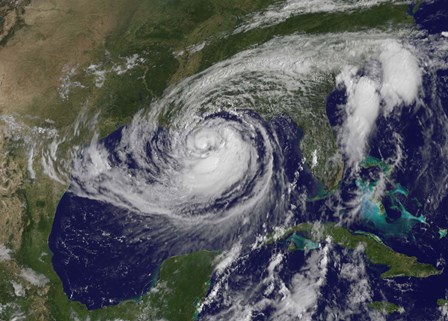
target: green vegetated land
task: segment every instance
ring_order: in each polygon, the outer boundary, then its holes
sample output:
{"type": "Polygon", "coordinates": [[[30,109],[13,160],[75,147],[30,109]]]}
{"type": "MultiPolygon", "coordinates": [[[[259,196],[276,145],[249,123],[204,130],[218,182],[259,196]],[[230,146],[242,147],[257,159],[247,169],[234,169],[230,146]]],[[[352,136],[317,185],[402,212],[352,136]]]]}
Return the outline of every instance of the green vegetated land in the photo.
{"type": "MultiPolygon", "coordinates": [[[[118,305],[106,307],[98,310],[90,311],[82,304],[68,300],[67,296],[63,292],[61,286],[57,286],[50,290],[48,295],[51,311],[51,315],[54,320],[67,320],[75,318],[82,320],[141,320],[191,321],[198,306],[202,301],[209,287],[209,282],[218,252],[200,251],[194,253],[170,258],[165,261],[160,268],[159,276],[154,287],[150,292],[132,300],[123,302],[118,305]]],[[[59,280],[52,278],[51,282],[59,285],[59,280]]]]}
{"type": "MultiPolygon", "coordinates": [[[[307,238],[317,241],[325,239],[329,235],[335,243],[345,248],[353,250],[362,245],[364,246],[366,258],[372,263],[387,266],[389,269],[380,275],[381,278],[387,278],[402,277],[402,276],[423,278],[443,273],[430,264],[427,264],[418,262],[416,257],[409,256],[396,252],[392,249],[376,239],[366,234],[354,234],[342,227],[337,226],[333,223],[319,224],[303,223],[290,229],[280,238],[284,238],[294,233],[302,234],[307,238]]],[[[275,240],[271,238],[267,242],[272,242],[275,240]]]]}
{"type": "Polygon", "coordinates": [[[219,41],[217,40],[204,48],[202,52],[203,58],[200,66],[200,70],[204,69],[212,64],[230,57],[235,54],[252,46],[264,43],[276,36],[282,36],[291,34],[296,32],[311,33],[329,33],[368,30],[374,28],[384,29],[412,24],[414,19],[407,14],[407,5],[395,5],[386,3],[369,9],[356,11],[328,13],[313,13],[295,16],[289,18],[285,21],[269,27],[250,30],[244,33],[240,33],[230,36],[225,39],[219,41]]]}
{"type": "MultiPolygon", "coordinates": [[[[390,28],[413,23],[404,5],[384,4],[373,8],[345,13],[317,13],[292,17],[277,25],[233,35],[235,27],[247,20],[250,13],[264,9],[276,0],[231,0],[227,1],[209,0],[135,0],[124,3],[116,17],[117,25],[106,38],[80,53],[88,56],[89,63],[77,67],[78,72],[71,78],[73,82],[78,81],[84,86],[71,89],[68,99],[61,99],[55,86],[39,94],[24,113],[29,125],[46,127],[44,119],[52,120],[61,137],[73,132],[73,124],[83,107],[88,118],[100,110],[100,128],[102,137],[130,121],[135,112],[148,106],[151,101],[161,96],[167,87],[241,51],[263,43],[275,37],[298,32],[318,33],[362,30],[372,28],[390,28]],[[95,86],[95,75],[85,72],[88,65],[93,62],[106,70],[135,53],[146,61],[125,74],[106,73],[103,86],[95,86]],[[207,43],[201,51],[190,53],[186,49],[203,41],[207,43]],[[185,51],[185,55],[176,55],[181,51],[185,51]]],[[[177,321],[192,320],[196,305],[206,292],[216,253],[200,252],[167,260],[160,269],[160,279],[153,291],[139,299],[95,311],[88,311],[79,303],[70,301],[64,293],[60,281],[51,266],[51,256],[47,242],[58,201],[67,186],[51,181],[36,165],[36,180],[25,178],[16,193],[26,204],[26,209],[20,215],[21,228],[18,233],[11,234],[11,242],[19,240],[20,248],[14,253],[11,261],[0,262],[0,298],[4,303],[14,302],[0,313],[0,318],[8,318],[18,311],[25,313],[28,320],[68,320],[75,316],[82,320],[106,320],[118,318],[136,320],[137,315],[145,315],[177,321]],[[26,283],[26,298],[16,298],[11,281],[24,282],[19,276],[22,267],[28,267],[48,277],[49,283],[40,287],[26,283]]],[[[327,230],[342,245],[352,248],[361,242],[367,244],[366,255],[375,263],[392,265],[383,277],[402,275],[430,275],[438,272],[434,268],[370,242],[365,238],[328,226],[327,230]],[[402,264],[387,261],[385,253],[402,264]]],[[[8,147],[9,157],[19,164],[25,174],[27,166],[26,159],[18,141],[14,141],[8,147]]],[[[58,157],[62,159],[71,144],[87,144],[90,135],[80,136],[60,144],[58,157]]],[[[331,78],[314,101],[318,110],[325,116],[325,98],[332,86],[331,78]]],[[[336,185],[335,172],[331,178],[322,169],[315,174],[330,187],[336,185]]],[[[330,142],[330,154],[335,152],[336,144],[331,129],[320,138],[330,142]]],[[[40,66],[45,72],[48,62],[41,60],[37,51],[29,66],[40,66]]],[[[298,125],[304,129],[313,127],[313,123],[304,121],[298,125]]],[[[20,30],[21,33],[34,32],[31,26],[20,30]]],[[[37,35],[34,41],[41,41],[45,37],[37,35]]],[[[81,14],[68,10],[66,14],[81,14]]]]}
{"type": "MultiPolygon", "coordinates": [[[[129,122],[136,111],[149,105],[152,100],[159,98],[167,87],[239,52],[264,43],[278,36],[282,36],[298,32],[307,33],[319,33],[366,30],[373,28],[384,29],[412,24],[412,19],[407,13],[407,5],[383,4],[369,9],[346,12],[306,14],[292,17],[279,24],[235,34],[230,34],[237,26],[245,21],[250,12],[261,10],[276,1],[214,1],[199,0],[195,1],[149,1],[141,4],[133,15],[112,35],[106,40],[105,49],[111,54],[108,58],[110,63],[115,62],[120,58],[138,53],[147,62],[125,74],[108,76],[102,89],[93,88],[91,104],[102,111],[101,132],[103,137],[118,127],[129,122]],[[203,43],[205,48],[196,52],[189,52],[188,48],[203,43]]],[[[328,79],[316,87],[310,95],[310,106],[302,106],[317,116],[313,118],[307,117],[311,113],[298,110],[296,115],[290,115],[304,132],[302,147],[305,158],[310,161],[315,146],[320,146],[322,159],[331,160],[338,153],[334,133],[326,118],[325,104],[327,96],[334,86],[334,75],[328,75],[328,79]]],[[[342,174],[342,160],[321,162],[313,170],[316,176],[329,188],[336,186],[342,174]]],[[[96,56],[101,62],[105,59],[102,50],[96,56]]],[[[90,89],[79,89],[75,91],[83,93],[90,89]]]]}
{"type": "Polygon", "coordinates": [[[385,301],[376,301],[368,303],[368,307],[369,307],[380,312],[384,314],[391,314],[393,313],[402,311],[403,308],[395,304],[385,301]]]}

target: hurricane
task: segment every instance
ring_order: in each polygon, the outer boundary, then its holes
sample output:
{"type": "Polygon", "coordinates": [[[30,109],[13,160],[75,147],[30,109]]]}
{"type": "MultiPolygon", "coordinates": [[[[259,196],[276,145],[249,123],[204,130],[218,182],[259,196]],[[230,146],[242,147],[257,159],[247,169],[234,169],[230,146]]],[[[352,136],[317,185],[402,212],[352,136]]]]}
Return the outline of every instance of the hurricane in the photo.
{"type": "MultiPolygon", "coordinates": [[[[284,137],[298,135],[298,129],[284,118],[268,123],[255,113],[247,110],[237,110],[230,112],[218,112],[183,120],[183,129],[172,124],[170,129],[152,127],[147,117],[137,118],[131,126],[120,131],[121,138],[111,142],[107,140],[100,145],[86,151],[74,166],[81,171],[75,172],[72,190],[75,195],[102,201],[130,212],[139,213],[140,219],[151,221],[151,228],[176,231],[176,238],[193,240],[201,236],[210,239],[228,239],[233,241],[239,236],[244,239],[250,230],[263,227],[271,214],[274,220],[280,221],[290,202],[288,184],[298,180],[293,177],[288,178],[283,168],[285,162],[284,137]],[[289,128],[291,133],[275,132],[289,128]]],[[[296,167],[301,165],[298,150],[296,149],[296,167]]],[[[292,157],[292,149],[287,156],[292,157]]]]}
{"type": "Polygon", "coordinates": [[[0,320],[145,321],[349,321],[448,320],[448,0],[157,0],[99,1],[4,0],[0,6],[0,320]]]}
{"type": "MultiPolygon", "coordinates": [[[[319,35],[294,35],[276,38],[264,44],[242,52],[176,84],[166,90],[163,96],[135,115],[131,123],[100,140],[96,134],[90,144],[79,151],[72,161],[70,186],[59,203],[50,239],[54,268],[63,281],[64,289],[70,298],[81,302],[93,309],[143,295],[154,285],[161,263],[168,258],[201,250],[239,252],[231,268],[237,274],[241,272],[241,257],[255,255],[252,251],[266,236],[307,220],[326,217],[328,210],[336,212],[341,200],[338,192],[325,203],[309,203],[322,187],[321,179],[342,171],[345,163],[348,182],[355,177],[364,189],[356,195],[363,198],[363,206],[376,209],[362,191],[371,191],[369,185],[359,179],[359,171],[368,152],[370,138],[375,129],[377,119],[387,119],[404,105],[420,105],[423,65],[429,63],[422,53],[421,44],[404,40],[412,34],[407,29],[393,32],[376,31],[319,35]],[[338,123],[326,121],[326,108],[317,108],[312,96],[328,83],[328,78],[335,89],[344,93],[337,110],[338,123]],[[313,120],[326,135],[318,134],[316,129],[296,126],[313,120]]],[[[308,291],[310,304],[290,311],[288,301],[284,301],[282,312],[285,316],[316,312],[308,309],[318,299],[317,291],[326,286],[327,266],[332,246],[330,241],[313,253],[307,274],[315,284],[304,284],[304,290],[292,290],[271,300],[288,300],[308,291]]],[[[246,298],[236,297],[240,311],[213,312],[213,288],[204,308],[218,319],[243,313],[246,298]]],[[[284,256],[271,258],[272,272],[278,280],[284,256]]],[[[259,302],[258,308],[262,309],[264,299],[255,294],[250,299],[259,302]]],[[[299,287],[303,280],[296,276],[293,283],[299,287]]],[[[282,280],[274,286],[286,288],[282,280]]],[[[378,226],[387,226],[385,222],[375,221],[378,226]]],[[[397,195],[392,201],[401,205],[397,195]]],[[[437,57],[438,48],[431,48],[437,57]]],[[[360,261],[358,252],[353,259],[360,261]]]]}

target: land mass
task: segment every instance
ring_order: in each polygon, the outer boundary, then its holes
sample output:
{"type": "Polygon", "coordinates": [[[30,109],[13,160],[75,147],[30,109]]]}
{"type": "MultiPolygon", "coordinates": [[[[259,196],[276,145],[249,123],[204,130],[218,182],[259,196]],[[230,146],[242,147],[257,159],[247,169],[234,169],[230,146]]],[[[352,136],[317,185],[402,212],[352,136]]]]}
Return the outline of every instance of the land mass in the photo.
{"type": "MultiPolygon", "coordinates": [[[[162,0],[123,0],[113,2],[101,0],[61,1],[40,0],[36,1],[0,1],[1,30],[0,41],[0,114],[12,117],[23,130],[28,130],[26,137],[4,130],[8,124],[0,123],[0,194],[2,205],[0,209],[0,244],[12,250],[11,258],[0,263],[0,303],[0,319],[12,319],[14,315],[26,315],[27,320],[69,320],[77,317],[81,320],[107,320],[112,319],[135,320],[152,309],[155,318],[180,321],[192,319],[196,306],[206,291],[216,253],[200,252],[169,259],[161,266],[160,277],[151,292],[141,298],[95,311],[89,311],[81,304],[69,300],[53,268],[47,242],[57,204],[67,185],[53,180],[38,166],[43,158],[41,146],[48,147],[52,141],[35,142],[38,131],[55,130],[64,142],[50,159],[56,163],[68,161],[65,152],[74,145],[82,146],[90,142],[91,134],[72,139],[76,121],[82,113],[87,120],[97,113],[101,114],[99,129],[101,138],[128,122],[139,109],[145,108],[171,85],[237,53],[280,36],[299,32],[318,33],[396,28],[413,23],[405,5],[388,4],[347,12],[302,14],[289,18],[280,24],[237,34],[232,33],[238,25],[247,21],[251,13],[263,11],[278,0],[162,0]],[[108,72],[125,58],[135,54],[146,61],[129,72],[120,74],[108,72]],[[43,285],[30,283],[20,275],[26,267],[50,281],[43,285]],[[96,82],[97,75],[85,71],[94,64],[98,73],[105,72],[103,83],[96,82]],[[204,42],[204,49],[197,51],[188,49],[204,42]],[[69,92],[61,94],[61,85],[68,85],[69,92]],[[28,171],[34,164],[35,178],[28,171]]],[[[335,136],[325,116],[326,97],[334,84],[334,74],[316,89],[310,104],[293,116],[305,134],[301,147],[307,160],[311,160],[314,146],[321,145],[325,151],[322,158],[330,159],[337,150],[335,136]],[[311,108],[319,115],[316,121],[305,117],[311,108]]],[[[342,171],[341,163],[328,166],[324,162],[313,170],[315,174],[328,188],[337,185],[342,171]]],[[[436,273],[431,268],[426,273],[436,273]]]]}
{"type": "Polygon", "coordinates": [[[367,233],[359,234],[354,234],[347,229],[336,225],[333,223],[317,224],[307,223],[303,223],[288,230],[277,237],[268,237],[268,244],[278,239],[284,239],[295,233],[296,233],[317,242],[321,241],[329,237],[337,244],[345,248],[353,250],[360,246],[365,247],[365,254],[368,260],[374,264],[384,265],[388,267],[387,271],[383,272],[379,277],[383,278],[408,277],[424,278],[443,273],[430,264],[422,263],[418,262],[416,257],[406,255],[395,251],[374,237],[367,233]]]}
{"type": "Polygon", "coordinates": [[[376,301],[368,303],[368,307],[372,309],[376,310],[384,314],[390,314],[403,311],[403,308],[397,305],[390,302],[384,301],[376,301]]]}

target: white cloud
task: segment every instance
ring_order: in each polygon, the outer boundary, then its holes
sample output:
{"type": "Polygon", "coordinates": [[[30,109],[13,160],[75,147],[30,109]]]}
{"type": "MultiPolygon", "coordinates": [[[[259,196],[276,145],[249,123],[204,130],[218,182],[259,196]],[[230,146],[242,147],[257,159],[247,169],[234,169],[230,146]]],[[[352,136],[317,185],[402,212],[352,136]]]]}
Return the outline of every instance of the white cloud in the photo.
{"type": "Polygon", "coordinates": [[[364,247],[360,244],[353,253],[353,262],[348,262],[343,264],[341,268],[340,275],[343,278],[350,281],[350,293],[347,298],[348,304],[352,311],[353,310],[359,309],[360,305],[367,302],[371,301],[371,290],[369,282],[369,278],[367,274],[363,255],[364,251],[364,247]]]}
{"type": "Polygon", "coordinates": [[[188,52],[191,54],[201,51],[205,46],[207,44],[204,40],[204,42],[199,43],[191,46],[187,48],[188,52]]]}
{"type": "MultiPolygon", "coordinates": [[[[347,89],[348,101],[345,107],[347,114],[347,118],[344,125],[342,135],[342,141],[346,154],[350,155],[350,161],[354,163],[358,162],[362,159],[365,152],[366,144],[368,138],[372,130],[380,110],[380,98],[378,92],[378,84],[374,81],[366,77],[357,78],[352,76],[348,77],[344,75],[344,83],[347,89]]],[[[352,74],[354,70],[350,70],[349,73],[352,74]]]]}
{"type": "Polygon", "coordinates": [[[18,283],[18,282],[13,281],[11,282],[14,289],[14,292],[16,296],[21,296],[21,297],[25,296],[25,290],[22,284],[18,283]]]}
{"type": "Polygon", "coordinates": [[[217,257],[216,261],[219,262],[216,267],[215,270],[218,274],[222,274],[233,262],[235,262],[241,253],[242,247],[240,243],[237,243],[228,251],[223,252],[220,256],[217,257]]]}
{"type": "Polygon", "coordinates": [[[284,259],[285,258],[283,253],[279,253],[277,254],[272,256],[272,257],[267,269],[268,273],[268,275],[263,281],[263,282],[267,287],[264,292],[264,295],[267,296],[271,295],[275,288],[276,280],[279,277],[275,274],[276,270],[282,267],[282,263],[284,259]]]}
{"type": "Polygon", "coordinates": [[[226,320],[250,321],[257,315],[262,315],[266,309],[274,309],[270,320],[282,321],[297,320],[311,320],[316,309],[321,287],[326,284],[326,276],[330,262],[331,244],[329,238],[322,249],[310,252],[306,263],[290,282],[285,283],[281,276],[282,271],[288,268],[286,263],[287,256],[282,253],[273,254],[266,267],[264,276],[260,279],[253,279],[254,283],[249,283],[237,289],[230,285],[228,280],[233,280],[239,276],[232,273],[239,269],[242,262],[235,261],[225,274],[221,275],[218,282],[219,286],[215,285],[203,304],[206,306],[215,301],[217,296],[222,299],[222,306],[217,314],[203,316],[204,320],[211,320],[215,321],[226,320]],[[219,294],[214,293],[219,288],[219,294]]]}
{"type": "Polygon", "coordinates": [[[102,63],[89,65],[86,69],[86,73],[95,76],[95,86],[98,88],[102,88],[106,80],[107,74],[114,73],[118,75],[121,75],[125,73],[146,62],[146,59],[142,58],[137,54],[133,54],[133,55],[126,57],[121,58],[123,62],[121,63],[115,63],[110,67],[105,67],[102,63]]]}
{"type": "Polygon", "coordinates": [[[273,316],[272,320],[300,320],[305,321],[313,319],[313,315],[317,306],[317,302],[320,295],[320,288],[326,283],[329,261],[329,255],[331,251],[331,243],[327,243],[321,250],[311,252],[306,264],[292,279],[291,284],[288,288],[284,288],[282,292],[282,299],[275,305],[276,310],[273,316]]]}
{"type": "MultiPolygon", "coordinates": [[[[400,31],[393,35],[389,33],[352,33],[317,35],[295,35],[274,39],[256,48],[242,52],[225,61],[218,63],[199,74],[186,79],[168,90],[163,98],[153,103],[148,113],[138,113],[123,133],[120,149],[131,152],[141,168],[158,166],[166,172],[159,184],[148,184],[152,179],[145,179],[149,171],[129,172],[127,166],[108,166],[108,153],[98,144],[84,150],[83,159],[74,161],[73,175],[82,186],[72,186],[72,191],[78,195],[104,201],[119,207],[152,215],[162,215],[178,222],[183,208],[190,205],[190,200],[203,204],[211,202],[231,185],[256,172],[255,152],[250,141],[240,135],[241,130],[228,123],[219,123],[218,119],[205,122],[200,119],[204,109],[211,113],[225,109],[258,108],[258,101],[267,102],[263,112],[267,114],[277,114],[281,111],[286,114],[315,113],[300,107],[310,104],[309,95],[318,85],[329,80],[331,74],[340,72],[341,66],[362,64],[366,57],[372,56],[390,37],[403,36],[406,31],[400,31]],[[148,162],[146,152],[147,142],[159,126],[156,121],[167,106],[179,106],[180,111],[172,121],[172,128],[179,129],[170,133],[171,148],[168,156],[177,161],[176,167],[158,157],[148,162]],[[210,171],[206,173],[200,173],[206,166],[210,171]],[[208,150],[200,147],[215,147],[208,150]]],[[[273,199],[266,197],[269,187],[270,175],[277,175],[266,165],[267,170],[256,186],[262,189],[244,202],[239,202],[237,212],[232,207],[221,217],[243,217],[246,208],[255,213],[253,206],[260,207],[273,199]]],[[[366,80],[362,80],[356,97],[361,96],[366,80]]],[[[266,163],[271,162],[270,147],[266,154],[266,163]]],[[[317,157],[311,156],[309,161],[317,165],[317,157]]],[[[186,220],[196,223],[195,216],[186,220]]],[[[355,117],[361,118],[360,112],[355,112],[355,117]]],[[[220,225],[218,233],[226,226],[220,225]]],[[[216,214],[212,219],[216,223],[216,214]]],[[[269,147],[274,144],[265,144],[269,147]]]]}
{"type": "Polygon", "coordinates": [[[112,71],[119,75],[123,74],[132,69],[145,62],[146,60],[138,55],[139,54],[132,54],[134,55],[128,57],[124,57],[124,64],[114,64],[112,67],[112,71]]]}
{"type": "Polygon", "coordinates": [[[57,156],[59,145],[65,141],[65,138],[60,139],[56,136],[51,143],[48,144],[46,149],[42,150],[41,164],[43,173],[53,180],[58,182],[65,185],[67,177],[60,177],[57,164],[58,158],[57,156]]]}
{"type": "Polygon", "coordinates": [[[10,321],[22,321],[26,320],[26,318],[24,314],[20,312],[19,314],[16,314],[11,317],[10,321]]]}
{"type": "Polygon", "coordinates": [[[72,81],[72,77],[76,76],[77,71],[77,67],[71,67],[67,65],[65,65],[62,70],[63,74],[60,79],[60,86],[58,89],[59,94],[62,100],[67,100],[72,89],[78,87],[82,88],[86,88],[78,81],[72,81]]]}
{"type": "Polygon", "coordinates": [[[27,152],[28,156],[27,161],[27,167],[29,175],[29,176],[31,179],[35,179],[36,177],[36,175],[33,167],[34,155],[34,147],[30,147],[32,148],[27,152]]]}
{"type": "Polygon", "coordinates": [[[52,125],[52,120],[45,120],[47,127],[28,126],[26,122],[28,120],[24,117],[8,115],[0,116],[0,124],[6,125],[2,128],[5,136],[10,137],[17,141],[23,140],[23,145],[27,162],[27,167],[29,178],[35,179],[37,174],[35,170],[36,161],[40,159],[41,168],[43,173],[52,179],[62,184],[66,184],[68,180],[68,170],[69,162],[64,163],[63,159],[58,158],[60,151],[59,146],[66,141],[67,136],[60,138],[58,131],[52,125]]]}
{"type": "Polygon", "coordinates": [[[21,271],[20,275],[22,278],[30,283],[35,286],[42,287],[46,285],[49,281],[47,277],[42,274],[38,273],[33,270],[29,268],[23,268],[21,271]]]}
{"type": "Polygon", "coordinates": [[[313,167],[317,166],[318,162],[317,151],[317,149],[315,149],[312,154],[312,159],[311,168],[315,168],[313,167]]]}
{"type": "Polygon", "coordinates": [[[304,14],[320,12],[338,12],[354,10],[363,10],[380,4],[386,2],[398,4],[408,3],[407,1],[393,0],[369,0],[351,1],[329,0],[285,0],[270,6],[265,10],[254,14],[251,16],[248,22],[238,27],[233,33],[245,32],[255,28],[266,27],[280,23],[293,16],[304,14]]]}
{"type": "Polygon", "coordinates": [[[345,286],[341,288],[336,286],[331,289],[331,296],[339,297],[339,300],[331,300],[326,302],[322,318],[324,320],[330,321],[345,320],[377,320],[375,321],[385,320],[381,313],[368,307],[368,303],[372,301],[372,296],[373,292],[370,285],[370,279],[366,269],[365,257],[364,252],[364,248],[361,244],[354,251],[350,250],[344,250],[342,255],[334,253],[332,257],[333,261],[332,268],[338,271],[338,279],[342,281],[345,286]]]}
{"type": "Polygon", "coordinates": [[[11,255],[10,255],[12,251],[4,246],[3,244],[0,244],[0,261],[4,261],[11,260],[11,255]]]}
{"type": "Polygon", "coordinates": [[[340,131],[340,141],[351,166],[355,166],[364,158],[369,138],[374,128],[378,116],[382,113],[386,116],[390,114],[395,107],[413,104],[418,98],[422,82],[422,72],[417,59],[410,51],[394,40],[388,40],[380,46],[381,51],[377,58],[380,64],[374,62],[376,56],[372,56],[373,63],[366,68],[366,75],[360,76],[358,70],[353,67],[344,69],[337,77],[337,83],[345,85],[348,98],[345,110],[347,117],[340,131]]]}
{"type": "Polygon", "coordinates": [[[416,57],[408,50],[395,41],[392,41],[383,46],[384,48],[383,52],[380,54],[379,59],[382,65],[383,79],[381,90],[381,95],[385,103],[386,112],[391,112],[394,107],[403,104],[410,105],[417,99],[422,80],[422,73],[416,57]]]}
{"type": "Polygon", "coordinates": [[[445,304],[445,305],[440,306],[439,309],[441,316],[440,320],[443,321],[443,320],[447,320],[448,318],[448,305],[445,304]]]}

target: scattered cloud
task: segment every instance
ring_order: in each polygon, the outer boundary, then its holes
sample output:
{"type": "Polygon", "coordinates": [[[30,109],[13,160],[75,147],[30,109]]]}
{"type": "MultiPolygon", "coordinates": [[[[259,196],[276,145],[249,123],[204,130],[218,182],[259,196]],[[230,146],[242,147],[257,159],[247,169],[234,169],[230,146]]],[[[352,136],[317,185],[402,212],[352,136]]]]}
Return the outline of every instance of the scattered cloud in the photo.
{"type": "Polygon", "coordinates": [[[62,100],[67,100],[72,89],[80,87],[80,88],[84,88],[84,86],[78,81],[72,81],[72,79],[77,73],[77,66],[73,67],[71,67],[67,65],[65,65],[62,70],[63,74],[60,79],[60,87],[58,88],[59,96],[60,96],[62,100]]]}
{"type": "Polygon", "coordinates": [[[233,33],[245,32],[252,29],[266,27],[280,23],[293,16],[310,13],[325,12],[337,12],[355,10],[360,10],[375,6],[385,2],[398,4],[409,3],[406,1],[374,0],[348,1],[331,0],[287,0],[270,6],[265,10],[254,14],[249,17],[249,21],[239,26],[233,33]]]}
{"type": "Polygon", "coordinates": [[[422,72],[417,59],[410,50],[407,49],[397,42],[393,41],[383,44],[383,50],[379,57],[382,67],[382,81],[380,93],[385,105],[385,112],[390,113],[394,107],[402,105],[409,105],[413,103],[417,100],[422,81],[422,72]]]}
{"type": "Polygon", "coordinates": [[[283,290],[281,300],[274,306],[276,310],[272,318],[274,320],[284,321],[297,319],[304,321],[313,320],[313,315],[316,310],[321,287],[325,285],[328,271],[330,257],[329,256],[331,249],[331,242],[327,242],[320,250],[312,252],[305,265],[293,278],[290,285],[283,290]]]}
{"type": "Polygon", "coordinates": [[[49,281],[49,279],[45,276],[29,268],[23,268],[21,271],[20,275],[23,279],[27,281],[33,285],[38,287],[42,287],[46,285],[49,281]]]}
{"type": "Polygon", "coordinates": [[[6,261],[11,260],[11,255],[12,251],[4,246],[3,244],[0,244],[0,262],[2,261],[6,261]]]}
{"type": "Polygon", "coordinates": [[[14,281],[11,282],[14,290],[15,295],[20,297],[24,297],[26,293],[25,294],[25,290],[22,284],[14,281]]]}
{"type": "Polygon", "coordinates": [[[107,66],[103,63],[93,64],[89,65],[86,69],[86,73],[95,76],[95,87],[99,88],[103,87],[104,83],[105,83],[107,74],[114,73],[112,74],[121,75],[125,73],[146,62],[145,58],[141,57],[137,54],[133,54],[133,55],[121,58],[122,59],[122,63],[113,63],[112,66],[107,66]]]}
{"type": "Polygon", "coordinates": [[[343,83],[347,89],[348,100],[345,108],[347,115],[341,134],[341,141],[347,155],[348,154],[352,163],[359,162],[363,157],[365,153],[366,144],[369,136],[373,128],[380,111],[380,97],[378,91],[378,84],[367,77],[356,77],[353,69],[348,71],[349,75],[342,73],[343,83]]]}
{"type": "Polygon", "coordinates": [[[380,114],[387,116],[397,107],[405,105],[412,105],[418,98],[422,83],[422,71],[419,65],[417,57],[407,48],[395,40],[390,40],[380,45],[380,55],[371,57],[372,61],[361,73],[357,67],[346,67],[337,77],[337,84],[345,87],[347,95],[347,103],[344,107],[346,115],[346,119],[340,130],[339,137],[342,146],[351,166],[355,166],[364,158],[370,136],[375,127],[376,121],[380,114]]]}

